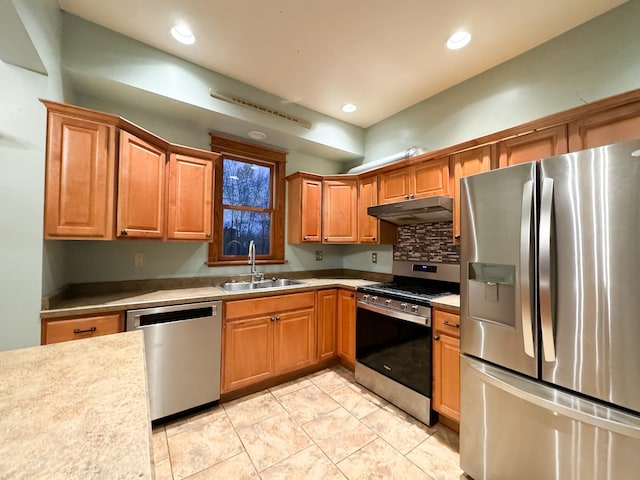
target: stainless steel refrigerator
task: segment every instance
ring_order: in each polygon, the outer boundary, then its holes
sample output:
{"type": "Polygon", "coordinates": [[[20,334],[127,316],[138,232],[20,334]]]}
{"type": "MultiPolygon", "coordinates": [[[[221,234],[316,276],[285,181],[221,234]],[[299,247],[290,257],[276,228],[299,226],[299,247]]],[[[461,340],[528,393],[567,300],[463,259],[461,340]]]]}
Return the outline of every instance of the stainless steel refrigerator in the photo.
{"type": "Polygon", "coordinates": [[[628,480],[640,477],[640,140],[572,153],[463,178],[461,182],[461,388],[460,456],[462,469],[474,479],[628,480]]]}

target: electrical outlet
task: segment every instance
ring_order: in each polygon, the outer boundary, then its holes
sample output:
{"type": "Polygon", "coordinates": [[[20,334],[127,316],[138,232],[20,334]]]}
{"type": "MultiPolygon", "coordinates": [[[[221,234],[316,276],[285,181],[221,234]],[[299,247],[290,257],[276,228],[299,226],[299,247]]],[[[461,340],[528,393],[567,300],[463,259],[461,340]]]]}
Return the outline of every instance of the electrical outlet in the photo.
{"type": "Polygon", "coordinates": [[[318,261],[322,261],[323,259],[323,252],[321,251],[315,251],[315,260],[318,261]]]}
{"type": "Polygon", "coordinates": [[[135,253],[134,256],[134,267],[139,268],[137,267],[142,267],[144,264],[144,253],[135,253]]]}
{"type": "Polygon", "coordinates": [[[371,259],[372,263],[377,263],[377,253],[373,252],[371,256],[371,259]]]}

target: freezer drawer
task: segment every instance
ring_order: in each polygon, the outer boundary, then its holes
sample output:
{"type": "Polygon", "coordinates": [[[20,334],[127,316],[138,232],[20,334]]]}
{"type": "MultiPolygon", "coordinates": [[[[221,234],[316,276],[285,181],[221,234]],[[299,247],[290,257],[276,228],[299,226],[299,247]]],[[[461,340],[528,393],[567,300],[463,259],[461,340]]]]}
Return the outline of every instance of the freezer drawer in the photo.
{"type": "Polygon", "coordinates": [[[475,480],[519,479],[595,480],[626,480],[637,477],[640,467],[640,418],[599,404],[576,397],[463,355],[461,359],[461,404],[460,449],[461,468],[475,480]]]}

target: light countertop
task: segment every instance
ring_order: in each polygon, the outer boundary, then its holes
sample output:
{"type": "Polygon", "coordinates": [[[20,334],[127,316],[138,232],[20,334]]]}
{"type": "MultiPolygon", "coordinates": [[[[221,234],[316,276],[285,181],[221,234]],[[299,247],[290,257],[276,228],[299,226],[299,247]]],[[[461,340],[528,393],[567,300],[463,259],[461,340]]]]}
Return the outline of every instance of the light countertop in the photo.
{"type": "Polygon", "coordinates": [[[262,288],[258,290],[234,292],[228,292],[219,287],[213,286],[157,290],[149,292],[117,292],[93,296],[80,297],[62,300],[52,308],[41,311],[41,317],[46,319],[78,315],[88,315],[133,309],[203,301],[244,299],[270,295],[280,295],[323,288],[349,288],[354,289],[360,286],[373,284],[378,282],[359,279],[304,278],[301,285],[275,288],[262,288]]]}
{"type": "Polygon", "coordinates": [[[0,352],[0,471],[3,478],[20,479],[45,478],[68,479],[152,479],[151,446],[151,425],[148,401],[143,338],[141,330],[50,345],[0,352]]]}
{"type": "Polygon", "coordinates": [[[441,307],[451,309],[457,309],[459,312],[460,304],[460,295],[450,295],[441,297],[431,301],[433,307],[438,308],[436,307],[441,307]]]}

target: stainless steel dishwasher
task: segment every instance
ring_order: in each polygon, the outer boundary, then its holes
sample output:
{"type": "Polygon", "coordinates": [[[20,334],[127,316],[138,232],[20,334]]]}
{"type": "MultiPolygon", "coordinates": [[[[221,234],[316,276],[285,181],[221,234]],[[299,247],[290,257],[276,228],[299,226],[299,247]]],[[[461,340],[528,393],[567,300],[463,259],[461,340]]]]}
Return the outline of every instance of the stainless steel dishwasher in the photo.
{"type": "Polygon", "coordinates": [[[221,329],[221,302],[215,301],[140,309],[127,311],[126,320],[126,330],[142,329],[144,333],[145,352],[150,400],[151,419],[155,420],[205,404],[220,400],[221,329]]]}

